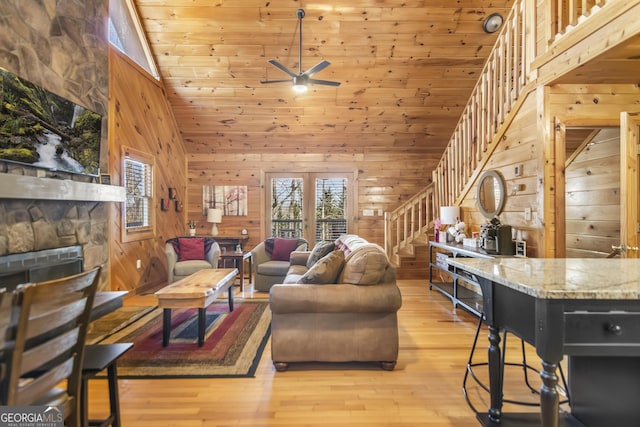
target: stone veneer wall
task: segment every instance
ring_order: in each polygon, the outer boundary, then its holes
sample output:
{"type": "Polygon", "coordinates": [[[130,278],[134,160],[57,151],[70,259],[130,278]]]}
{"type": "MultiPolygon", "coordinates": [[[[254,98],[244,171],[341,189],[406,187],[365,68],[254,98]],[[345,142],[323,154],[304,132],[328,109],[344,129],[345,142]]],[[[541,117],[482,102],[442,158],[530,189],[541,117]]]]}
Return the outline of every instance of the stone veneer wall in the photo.
{"type": "MultiPolygon", "coordinates": [[[[0,66],[50,91],[103,115],[101,169],[108,172],[107,135],[109,75],[108,58],[108,0],[0,0],[0,66]]],[[[0,255],[80,244],[83,248],[85,269],[104,264],[100,286],[103,290],[109,286],[108,203],[58,200],[2,199],[0,194],[0,255]]],[[[34,168],[14,166],[0,161],[0,186],[3,173],[15,173],[36,176],[34,168]]],[[[87,181],[88,177],[66,176],[64,178],[87,181]]]]}
{"type": "Polygon", "coordinates": [[[81,245],[83,249],[84,264],[87,268],[108,263],[107,218],[106,203],[88,202],[42,201],[6,200],[0,204],[0,256],[77,245],[81,245]]]}

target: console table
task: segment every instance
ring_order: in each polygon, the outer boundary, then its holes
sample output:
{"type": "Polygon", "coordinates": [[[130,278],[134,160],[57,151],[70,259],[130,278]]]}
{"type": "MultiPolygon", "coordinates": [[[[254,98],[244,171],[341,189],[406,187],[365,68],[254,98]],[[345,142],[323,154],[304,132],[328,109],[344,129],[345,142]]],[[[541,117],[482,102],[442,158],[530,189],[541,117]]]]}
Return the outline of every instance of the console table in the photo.
{"type": "Polygon", "coordinates": [[[455,259],[459,257],[491,259],[494,257],[485,253],[478,248],[469,247],[456,243],[444,243],[429,241],[429,290],[435,288],[452,301],[454,308],[459,306],[464,308],[474,314],[480,316],[482,309],[482,298],[479,287],[475,282],[467,280],[465,276],[461,276],[457,271],[457,267],[449,263],[449,259],[455,259]],[[451,277],[451,281],[437,280],[434,279],[434,269],[445,273],[451,277]],[[461,280],[465,282],[467,287],[459,285],[461,280]]]}
{"type": "Polygon", "coordinates": [[[640,406],[637,399],[640,394],[640,259],[558,259],[502,258],[490,259],[454,258],[448,262],[455,267],[458,274],[478,284],[482,290],[483,310],[489,330],[489,377],[491,400],[489,411],[477,417],[484,426],[521,426],[525,425],[606,427],[640,425],[640,406]],[[541,406],[540,414],[502,414],[502,392],[500,330],[512,332],[534,346],[538,355],[542,359],[540,400],[541,406]],[[571,413],[559,412],[556,370],[564,355],[568,355],[568,372],[571,413]]]}

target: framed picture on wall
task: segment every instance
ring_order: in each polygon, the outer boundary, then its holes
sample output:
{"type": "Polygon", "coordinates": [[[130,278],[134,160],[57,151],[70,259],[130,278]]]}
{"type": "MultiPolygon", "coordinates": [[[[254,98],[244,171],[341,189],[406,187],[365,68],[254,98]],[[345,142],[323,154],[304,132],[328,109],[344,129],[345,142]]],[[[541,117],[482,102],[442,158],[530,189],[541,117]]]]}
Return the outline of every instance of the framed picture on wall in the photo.
{"type": "Polygon", "coordinates": [[[163,211],[167,211],[169,210],[170,200],[168,199],[163,198],[160,200],[161,210],[163,211]]]}
{"type": "Polygon", "coordinates": [[[208,208],[218,208],[223,210],[223,216],[248,216],[247,191],[247,186],[203,186],[202,194],[203,198],[202,202],[203,216],[206,216],[208,208]]]}

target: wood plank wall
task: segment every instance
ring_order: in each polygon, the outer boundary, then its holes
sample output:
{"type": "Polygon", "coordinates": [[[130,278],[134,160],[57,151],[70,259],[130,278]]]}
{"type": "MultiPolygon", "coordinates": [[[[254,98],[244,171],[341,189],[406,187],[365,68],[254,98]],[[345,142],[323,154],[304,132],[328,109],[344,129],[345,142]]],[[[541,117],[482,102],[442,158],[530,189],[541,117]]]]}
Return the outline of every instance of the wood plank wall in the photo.
{"type": "MultiPolygon", "coordinates": [[[[318,146],[315,152],[300,154],[240,153],[188,154],[188,218],[198,222],[198,233],[209,234],[210,227],[202,213],[202,187],[206,185],[246,185],[248,189],[248,205],[249,215],[245,217],[224,217],[218,228],[221,235],[238,235],[243,227],[248,230],[250,239],[247,245],[250,249],[268,237],[261,234],[261,209],[262,198],[261,177],[268,172],[355,172],[357,176],[357,217],[352,230],[371,242],[384,245],[384,217],[377,215],[379,209],[390,211],[430,183],[431,171],[437,162],[437,158],[427,158],[405,154],[383,153],[366,153],[336,154],[321,152],[322,147],[318,146]],[[361,217],[362,209],[373,209],[376,215],[372,217],[361,217]]],[[[304,145],[313,146],[313,141],[305,141],[304,145]]]]}
{"type": "MultiPolygon", "coordinates": [[[[539,111],[540,107],[536,105],[535,94],[530,95],[483,170],[495,169],[506,179],[507,197],[501,218],[502,222],[520,230],[523,238],[527,243],[527,255],[533,257],[545,256],[543,250],[544,218],[551,216],[552,212],[541,212],[539,207],[543,205],[543,192],[538,190],[551,184],[544,183],[543,166],[549,160],[541,157],[543,137],[538,134],[537,117],[555,117],[567,127],[582,127],[619,126],[621,111],[638,111],[640,103],[640,88],[636,85],[614,84],[616,85],[562,84],[548,87],[546,102],[541,102],[542,106],[548,105],[549,112],[539,111]],[[525,221],[524,210],[527,206],[532,209],[532,221],[525,221]],[[520,178],[513,175],[515,165],[522,165],[523,174],[520,178]],[[514,185],[520,185],[521,190],[513,191],[514,185]]],[[[473,185],[461,204],[463,220],[467,223],[468,235],[473,231],[479,231],[480,225],[486,221],[477,208],[476,197],[477,186],[473,185]]],[[[567,231],[565,225],[561,224],[556,229],[563,234],[567,231]]],[[[609,224],[605,233],[611,234],[612,230],[609,224]]],[[[553,123],[548,123],[549,130],[553,127],[553,123]]]]}
{"type": "Polygon", "coordinates": [[[177,188],[177,201],[184,201],[186,197],[186,163],[184,146],[172,112],[161,84],[122,54],[111,47],[109,55],[110,73],[109,171],[113,184],[123,185],[121,173],[122,168],[121,147],[125,146],[155,156],[154,183],[155,237],[151,239],[123,243],[121,239],[121,227],[120,204],[112,204],[110,234],[111,290],[127,290],[133,293],[142,293],[163,286],[167,280],[167,264],[164,252],[164,242],[169,238],[186,233],[185,211],[177,212],[172,202],[168,211],[160,211],[160,198],[168,198],[168,187],[177,188]],[[136,268],[136,260],[141,261],[141,269],[136,268]]]}
{"type": "MultiPolygon", "coordinates": [[[[211,226],[202,214],[202,185],[246,185],[248,189],[249,216],[243,217],[225,217],[219,227],[220,235],[238,235],[242,229],[247,229],[250,237],[247,248],[253,247],[265,238],[261,233],[262,178],[266,172],[296,171],[301,172],[348,172],[357,175],[357,214],[353,230],[369,241],[384,245],[384,231],[383,216],[377,216],[378,209],[391,210],[429,184],[432,170],[438,160],[435,156],[413,155],[405,153],[379,152],[374,153],[334,151],[323,146],[322,141],[305,140],[305,153],[298,153],[265,147],[264,152],[236,152],[235,147],[243,145],[241,141],[227,141],[213,153],[185,153],[179,141],[179,135],[161,87],[127,59],[112,51],[111,56],[112,105],[119,110],[114,116],[110,151],[113,183],[120,183],[120,146],[125,145],[156,155],[155,194],[165,195],[167,186],[178,187],[178,196],[186,201],[184,215],[178,215],[172,210],[162,213],[156,203],[157,233],[153,240],[128,243],[121,243],[119,207],[112,212],[112,289],[124,289],[136,293],[143,293],[163,285],[166,280],[166,263],[163,252],[165,239],[186,233],[186,219],[197,221],[198,234],[209,234],[211,226]],[[361,217],[362,209],[373,209],[377,214],[373,217],[361,217]],[[134,267],[138,258],[144,267],[138,270],[134,267]]],[[[301,144],[299,135],[289,135],[288,145],[301,144]]],[[[280,133],[279,139],[286,137],[280,133]]]]}
{"type": "MultiPolygon", "coordinates": [[[[538,197],[538,181],[540,174],[540,168],[538,159],[540,147],[536,133],[537,126],[536,121],[537,112],[535,95],[529,95],[483,170],[496,170],[505,180],[507,194],[503,211],[499,216],[503,224],[511,225],[515,230],[520,230],[522,238],[527,242],[527,255],[536,257],[542,230],[542,225],[538,217],[537,201],[538,197]],[[526,221],[524,215],[525,208],[532,208],[532,217],[531,221],[526,221]],[[522,176],[515,177],[515,166],[522,166],[522,176]],[[521,190],[513,191],[514,184],[520,186],[521,190]]],[[[462,217],[467,226],[467,235],[475,231],[480,232],[480,225],[488,221],[477,208],[477,182],[471,188],[461,204],[461,211],[462,217]]]]}
{"type": "Polygon", "coordinates": [[[566,257],[606,257],[611,251],[611,245],[620,245],[620,128],[616,127],[601,130],[588,146],[584,147],[566,169],[566,257]]]}

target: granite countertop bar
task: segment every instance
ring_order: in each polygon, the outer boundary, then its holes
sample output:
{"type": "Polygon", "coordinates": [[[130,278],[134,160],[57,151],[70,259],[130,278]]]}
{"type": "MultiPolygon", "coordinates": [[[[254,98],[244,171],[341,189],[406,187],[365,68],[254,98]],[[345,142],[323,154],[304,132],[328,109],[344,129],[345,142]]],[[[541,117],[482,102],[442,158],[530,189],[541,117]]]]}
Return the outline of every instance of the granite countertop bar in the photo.
{"type": "Polygon", "coordinates": [[[640,298],[640,259],[598,259],[514,258],[481,259],[473,258],[449,258],[448,263],[468,272],[506,286],[523,293],[542,299],[588,299],[631,300],[640,298]]]}

